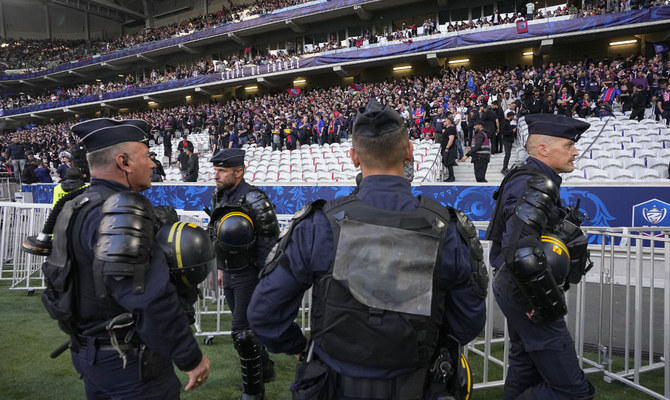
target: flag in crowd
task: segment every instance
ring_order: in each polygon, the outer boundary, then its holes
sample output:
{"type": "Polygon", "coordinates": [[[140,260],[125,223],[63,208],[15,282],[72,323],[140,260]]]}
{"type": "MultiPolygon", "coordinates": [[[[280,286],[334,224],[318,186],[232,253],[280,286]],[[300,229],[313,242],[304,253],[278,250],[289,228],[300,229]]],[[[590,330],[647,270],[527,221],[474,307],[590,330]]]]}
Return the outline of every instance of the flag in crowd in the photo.
{"type": "Polygon", "coordinates": [[[664,52],[668,50],[668,47],[665,45],[661,43],[655,43],[653,45],[655,53],[658,54],[664,52]]]}
{"type": "Polygon", "coordinates": [[[521,20],[523,21],[517,21],[516,23],[517,33],[520,34],[524,33],[528,33],[528,25],[527,21],[525,21],[521,20]]]}

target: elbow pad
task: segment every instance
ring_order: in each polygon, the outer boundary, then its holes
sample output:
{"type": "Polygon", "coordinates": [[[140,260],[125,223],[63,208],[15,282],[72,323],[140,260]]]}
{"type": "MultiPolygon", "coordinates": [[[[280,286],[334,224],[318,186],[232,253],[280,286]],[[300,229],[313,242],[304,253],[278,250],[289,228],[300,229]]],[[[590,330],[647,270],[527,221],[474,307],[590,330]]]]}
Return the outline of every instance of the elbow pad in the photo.
{"type": "Polygon", "coordinates": [[[534,237],[526,237],[520,241],[510,270],[522,293],[534,311],[532,319],[535,324],[552,321],[563,316],[568,312],[563,292],[558,286],[548,265],[542,244],[534,237]]]}
{"type": "Polygon", "coordinates": [[[516,206],[514,211],[516,216],[527,225],[538,232],[542,232],[547,225],[552,207],[555,205],[559,195],[558,187],[549,178],[542,176],[534,176],[527,181],[525,189],[516,206]]]}
{"type": "Polygon", "coordinates": [[[254,221],[255,228],[258,235],[268,237],[278,237],[279,233],[279,226],[273,205],[265,194],[259,190],[250,190],[245,196],[245,204],[249,210],[254,221]]]}

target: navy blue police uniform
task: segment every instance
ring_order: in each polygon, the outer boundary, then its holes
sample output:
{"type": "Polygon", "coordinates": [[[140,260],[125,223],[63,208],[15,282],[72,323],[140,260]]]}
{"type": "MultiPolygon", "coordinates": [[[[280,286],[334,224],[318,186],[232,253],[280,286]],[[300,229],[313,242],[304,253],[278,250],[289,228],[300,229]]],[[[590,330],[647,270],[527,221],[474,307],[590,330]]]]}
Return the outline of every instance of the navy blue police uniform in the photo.
{"type": "MultiPolygon", "coordinates": [[[[586,249],[586,238],[578,227],[579,222],[571,221],[561,202],[559,192],[562,179],[550,166],[534,157],[528,157],[525,164],[512,169],[503,181],[493,197],[498,201],[487,232],[487,239],[491,239],[490,263],[495,272],[493,288],[496,301],[507,319],[511,346],[503,399],[591,399],[594,392],[592,385],[587,381],[577,359],[574,343],[567,328],[564,316],[567,311],[563,294],[569,283],[578,283],[583,274],[588,253],[586,249]],[[551,242],[554,250],[561,254],[563,249],[569,258],[569,266],[551,265],[550,254],[543,242],[551,242]]],[[[525,117],[531,133],[570,139],[576,142],[589,125],[565,116],[534,114],[525,117]]]]}
{"type": "MultiPolygon", "coordinates": [[[[465,155],[467,157],[471,157],[474,168],[474,172],[476,181],[484,183],[487,182],[486,177],[486,173],[491,154],[491,142],[489,138],[489,133],[482,128],[474,133],[473,146],[465,155]]],[[[483,123],[480,121],[475,121],[473,125],[476,126],[478,125],[483,127],[483,123]]]]}
{"type": "MultiPolygon", "coordinates": [[[[274,208],[264,192],[242,179],[238,185],[230,191],[221,190],[215,191],[212,202],[213,210],[230,205],[239,205],[245,207],[254,221],[258,231],[268,234],[258,234],[256,241],[256,256],[254,262],[246,268],[231,270],[224,269],[224,295],[233,313],[232,326],[232,331],[236,331],[249,329],[246,312],[251,295],[258,281],[258,275],[264,264],[266,257],[276,242],[279,233],[278,224],[274,208]],[[265,207],[270,207],[271,209],[256,210],[252,205],[248,197],[249,193],[264,200],[265,207]]],[[[244,150],[238,149],[228,149],[220,151],[210,160],[214,166],[229,167],[240,166],[244,165],[244,150]]]]}
{"type": "MultiPolygon", "coordinates": [[[[447,208],[428,200],[414,197],[409,182],[401,176],[387,175],[371,175],[363,178],[354,194],[328,203],[321,201],[309,204],[294,216],[294,220],[270,256],[254,294],[248,312],[249,321],[256,334],[271,352],[293,354],[305,352],[307,341],[295,319],[305,291],[313,287],[311,334],[313,341],[309,365],[316,363],[326,369],[327,383],[319,384],[319,394],[311,393],[309,387],[302,388],[298,377],[292,387],[294,398],[347,399],[423,399],[426,380],[426,363],[432,360],[436,343],[450,332],[460,344],[468,343],[480,333],[485,323],[486,311],[485,303],[487,278],[485,269],[479,269],[473,278],[473,264],[470,250],[473,243],[478,243],[474,226],[470,224],[470,241],[460,234],[457,218],[441,217],[447,208]],[[424,311],[424,326],[408,333],[404,330],[409,323],[396,324],[398,316],[389,305],[367,306],[372,300],[357,301],[351,298],[350,291],[341,291],[340,281],[349,279],[350,289],[357,275],[368,283],[384,281],[381,270],[385,270],[392,281],[402,274],[400,264],[426,264],[432,281],[433,302],[424,311]],[[435,256],[431,258],[412,250],[403,257],[396,257],[396,249],[409,242],[409,235],[415,234],[400,222],[398,226],[407,234],[395,238],[387,233],[387,227],[375,225],[370,233],[359,236],[349,235],[348,218],[370,217],[383,225],[401,221],[427,221],[418,215],[432,215],[430,219],[438,226],[435,256]],[[386,250],[379,243],[387,240],[397,243],[386,250]],[[351,268],[350,272],[338,277],[340,268],[351,268]],[[381,238],[377,244],[364,244],[376,237],[381,238]],[[364,253],[373,258],[356,259],[364,253]],[[384,261],[384,254],[394,254],[384,261]],[[399,347],[395,340],[404,341],[399,347]],[[425,326],[436,326],[433,331],[425,326]],[[332,391],[323,388],[332,385],[332,391]]],[[[368,105],[367,112],[360,111],[353,128],[352,135],[380,135],[403,125],[402,118],[386,107],[368,105]]],[[[413,321],[414,309],[399,319],[413,321]]],[[[391,297],[397,298],[397,293],[390,289],[391,297]]],[[[423,292],[431,293],[430,285],[423,292]]],[[[460,217],[469,221],[461,212],[460,217]]]]}
{"type": "MultiPolygon", "coordinates": [[[[83,193],[71,201],[76,203],[69,231],[68,253],[77,272],[75,327],[79,334],[78,345],[72,343],[72,362],[85,381],[87,399],[178,399],[181,385],[174,371],[172,363],[185,372],[197,367],[201,361],[202,354],[194,338],[185,313],[180,304],[175,287],[170,281],[170,274],[165,255],[155,247],[143,249],[151,255],[148,266],[118,263],[114,271],[96,270],[96,246],[101,246],[99,242],[101,222],[104,216],[105,201],[116,194],[129,192],[131,188],[114,181],[94,178],[83,193]],[[133,316],[133,322],[116,333],[119,343],[115,345],[106,331],[82,337],[83,332],[130,311],[133,316]]],[[[88,121],[75,125],[72,129],[90,153],[118,143],[132,141],[144,141],[148,126],[142,121],[119,121],[101,119],[88,121]]],[[[145,233],[153,237],[153,231],[145,233]]]]}
{"type": "MultiPolygon", "coordinates": [[[[228,255],[219,255],[219,266],[222,271],[224,295],[232,314],[232,333],[234,344],[240,356],[242,365],[243,399],[262,399],[264,392],[263,382],[269,382],[275,375],[273,364],[265,349],[252,332],[247,317],[247,310],[254,290],[258,282],[258,276],[268,254],[276,242],[279,232],[279,227],[273,204],[262,190],[248,183],[243,179],[230,191],[216,190],[213,195],[212,205],[213,209],[212,220],[212,229],[217,232],[212,234],[227,234],[220,231],[226,216],[241,212],[251,220],[253,245],[238,251],[250,253],[234,257],[228,255]]],[[[241,149],[225,149],[216,153],[210,160],[214,167],[243,167],[245,151],[241,149]]]]}

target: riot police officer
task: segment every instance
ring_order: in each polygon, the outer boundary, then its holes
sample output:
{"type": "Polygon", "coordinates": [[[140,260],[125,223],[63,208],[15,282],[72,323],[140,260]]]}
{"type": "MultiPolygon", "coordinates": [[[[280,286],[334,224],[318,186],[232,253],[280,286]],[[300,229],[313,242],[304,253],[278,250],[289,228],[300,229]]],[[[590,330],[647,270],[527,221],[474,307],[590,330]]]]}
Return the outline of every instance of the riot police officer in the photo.
{"type": "MultiPolygon", "coordinates": [[[[209,360],[199,349],[179,300],[175,286],[171,283],[167,255],[156,245],[154,234],[160,226],[160,219],[147,199],[138,193],[150,187],[153,164],[146,143],[150,127],[142,120],[117,120],[102,118],[76,124],[71,128],[86,149],[92,179],[89,187],[81,194],[66,203],[57,220],[53,253],[45,264],[59,262],[59,255],[68,260],[74,280],[73,319],[69,328],[72,361],[85,383],[87,398],[178,399],[181,385],[173,369],[173,363],[190,377],[186,391],[198,386],[209,377],[209,360]]],[[[192,246],[184,242],[182,246],[192,246]]]]}
{"type": "Polygon", "coordinates": [[[431,364],[440,364],[449,333],[459,344],[466,344],[480,333],[486,318],[485,304],[487,276],[474,226],[464,214],[423,197],[414,197],[408,180],[403,178],[404,162],[411,159],[413,150],[403,119],[397,112],[373,99],[366,107],[360,109],[353,125],[351,158],[355,166],[361,168],[363,178],[354,194],[328,202],[321,200],[309,204],[296,214],[288,230],[269,257],[249,307],[248,316],[253,330],[270,351],[299,355],[306,361],[299,364],[292,390],[294,399],[424,399],[429,392],[442,397],[449,391],[442,375],[429,373],[431,364]],[[311,310],[311,346],[294,321],[304,293],[309,287],[313,287],[311,310]]]}
{"type": "Polygon", "coordinates": [[[264,348],[252,331],[247,320],[247,309],[253,291],[258,281],[258,275],[270,250],[276,242],[279,232],[279,226],[273,205],[263,191],[256,187],[248,184],[244,179],[244,149],[225,149],[216,153],[211,159],[215,172],[216,189],[213,196],[213,208],[210,227],[217,252],[219,271],[219,286],[223,287],[225,298],[232,312],[232,334],[235,347],[241,358],[243,400],[262,399],[264,394],[264,382],[269,382],[275,375],[273,364],[264,348]]]}
{"type": "Polygon", "coordinates": [[[494,195],[497,204],[486,235],[492,242],[490,261],[496,272],[493,288],[497,302],[507,319],[511,346],[503,399],[591,399],[594,394],[593,386],[587,381],[577,359],[573,341],[568,331],[564,317],[567,311],[563,292],[570,283],[578,283],[587,270],[588,251],[586,238],[579,227],[582,217],[573,210],[569,212],[562,206],[559,192],[561,181],[559,174],[574,171],[574,160],[578,153],[574,145],[590,124],[560,115],[533,114],[525,117],[529,134],[526,146],[529,156],[525,164],[510,171],[494,195]]]}

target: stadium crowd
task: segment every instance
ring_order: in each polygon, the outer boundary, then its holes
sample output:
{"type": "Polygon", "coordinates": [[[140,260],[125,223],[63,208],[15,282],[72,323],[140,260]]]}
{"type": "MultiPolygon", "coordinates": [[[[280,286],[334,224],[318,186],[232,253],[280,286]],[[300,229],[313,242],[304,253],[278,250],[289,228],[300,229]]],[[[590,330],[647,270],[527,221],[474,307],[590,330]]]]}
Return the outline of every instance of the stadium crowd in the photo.
{"type": "Polygon", "coordinates": [[[269,13],[275,10],[308,2],[314,0],[254,0],[253,2],[242,4],[229,3],[229,7],[222,6],[220,10],[183,21],[163,26],[142,30],[136,33],[116,37],[110,40],[85,40],[7,39],[0,48],[0,70],[28,70],[32,72],[50,68],[63,63],[86,58],[99,54],[107,53],[149,42],[161,40],[184,35],[225,24],[252,18],[269,13]]]}
{"type": "MultiPolygon", "coordinates": [[[[233,22],[256,17],[283,8],[309,2],[306,0],[257,0],[246,4],[230,4],[230,8],[223,7],[215,12],[164,26],[146,29],[136,33],[116,37],[110,40],[40,40],[8,39],[0,48],[0,70],[20,70],[37,71],[50,68],[63,63],[111,52],[145,43],[179,36],[233,22]]],[[[493,15],[467,21],[449,21],[446,27],[448,32],[479,28],[513,23],[520,19],[540,19],[566,15],[583,17],[630,10],[642,7],[652,7],[670,4],[670,0],[630,0],[606,2],[605,0],[587,0],[582,10],[575,4],[560,6],[552,10],[533,9],[530,13],[501,13],[496,9],[493,15]]],[[[394,30],[374,35],[365,29],[361,36],[348,38],[349,47],[361,46],[365,43],[371,44],[378,43],[384,37],[388,40],[410,40],[418,35],[418,26],[404,25],[394,30]]],[[[294,49],[292,44],[286,51],[289,56],[295,54],[302,55],[340,49],[343,45],[332,37],[328,42],[294,49]]],[[[422,26],[424,35],[441,33],[435,19],[426,19],[422,26]]],[[[245,63],[255,62],[246,58],[245,63]]]]}
{"type": "MultiPolygon", "coordinates": [[[[586,59],[575,63],[550,63],[539,68],[523,67],[470,70],[463,67],[443,70],[434,76],[413,77],[324,89],[307,89],[296,95],[290,92],[276,92],[246,99],[232,99],[224,104],[210,103],[130,112],[117,117],[146,119],[153,127],[154,141],[163,136],[165,142],[185,132],[208,132],[212,149],[239,147],[248,144],[293,149],[300,145],[332,143],[347,137],[357,108],[373,97],[394,107],[404,117],[412,138],[441,141],[445,129],[444,118],[449,116],[458,132],[461,146],[470,144],[474,120],[483,120],[488,133],[498,132],[498,122],[511,111],[517,118],[530,113],[556,113],[571,116],[605,116],[617,111],[634,111],[641,108],[643,113],[633,115],[641,120],[646,109],[653,106],[655,119],[670,119],[670,95],[667,84],[670,79],[670,60],[664,60],[667,51],[652,58],[632,56],[597,62],[586,59]]],[[[75,143],[66,123],[35,126],[3,136],[2,151],[6,153],[12,139],[17,138],[36,159],[55,169],[63,162],[63,153],[75,143]]],[[[493,153],[502,151],[493,138],[493,153]]],[[[171,158],[172,150],[168,144],[164,155],[171,158]]],[[[11,154],[4,154],[0,160],[6,164],[11,154]]]]}

